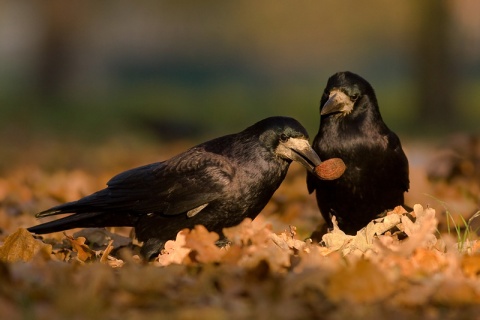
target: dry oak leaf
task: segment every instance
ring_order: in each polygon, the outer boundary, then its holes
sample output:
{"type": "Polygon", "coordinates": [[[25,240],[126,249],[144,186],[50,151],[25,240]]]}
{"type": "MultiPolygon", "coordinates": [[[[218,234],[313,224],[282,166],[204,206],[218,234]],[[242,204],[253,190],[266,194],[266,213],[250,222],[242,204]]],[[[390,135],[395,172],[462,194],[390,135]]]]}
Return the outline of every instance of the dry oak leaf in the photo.
{"type": "Polygon", "coordinates": [[[352,253],[356,255],[356,256],[360,256],[367,252],[372,246],[372,245],[367,242],[367,235],[366,237],[367,228],[363,228],[354,236],[348,235],[343,232],[338,226],[335,216],[333,216],[332,221],[334,229],[327,234],[323,235],[322,240],[327,250],[324,251],[324,255],[327,255],[331,253],[336,251],[340,251],[345,256],[346,256],[352,253]]]}
{"type": "Polygon", "coordinates": [[[84,262],[94,257],[95,257],[95,252],[92,250],[85,244],[86,238],[82,237],[74,238],[65,234],[66,237],[70,242],[72,246],[73,251],[77,252],[77,257],[80,261],[84,262]]]}
{"type": "Polygon", "coordinates": [[[266,262],[272,271],[285,271],[290,265],[290,260],[291,248],[299,245],[293,238],[294,234],[294,230],[290,230],[290,235],[283,235],[279,236],[273,233],[271,225],[267,225],[262,227],[257,227],[253,224],[251,219],[247,218],[240,224],[234,227],[223,229],[223,233],[232,243],[230,247],[226,250],[222,262],[235,263],[240,266],[249,269],[255,268],[262,262],[266,262]]]}
{"type": "Polygon", "coordinates": [[[404,255],[409,255],[417,248],[423,247],[426,248],[431,248],[436,245],[437,240],[435,234],[438,222],[435,216],[435,210],[431,208],[424,209],[420,204],[414,204],[414,212],[417,220],[413,222],[407,217],[402,215],[402,224],[404,227],[404,231],[409,237],[402,243],[402,247],[400,253],[404,255]]]}
{"type": "Polygon", "coordinates": [[[359,231],[357,233],[350,245],[350,251],[357,249],[361,252],[366,253],[368,249],[373,249],[373,241],[377,238],[401,223],[402,218],[407,211],[401,206],[396,206],[393,210],[388,212],[386,216],[373,220],[365,227],[359,231]]]}
{"type": "Polygon", "coordinates": [[[398,225],[401,221],[402,216],[407,212],[401,206],[397,206],[393,211],[388,212],[386,216],[378,219],[376,219],[369,223],[366,227],[366,235],[368,244],[373,244],[373,237],[383,234],[387,231],[398,225]]]}
{"type": "Polygon", "coordinates": [[[113,247],[116,248],[129,245],[132,241],[132,239],[128,237],[122,236],[118,234],[113,233],[109,231],[104,228],[86,228],[72,234],[74,238],[83,237],[87,239],[90,245],[93,249],[97,250],[97,248],[106,248],[112,239],[113,241],[113,247]]]}
{"type": "Polygon", "coordinates": [[[101,263],[107,263],[108,261],[109,254],[110,254],[114,247],[113,246],[113,240],[110,240],[106,248],[102,253],[100,260],[101,263]]]}
{"type": "Polygon", "coordinates": [[[377,236],[378,241],[374,241],[374,250],[381,254],[394,254],[400,257],[409,257],[419,248],[433,249],[437,242],[435,234],[437,225],[437,220],[435,217],[435,210],[431,208],[423,209],[422,205],[416,204],[414,207],[414,214],[416,217],[415,223],[405,215],[401,215],[401,227],[408,236],[405,240],[399,241],[395,241],[392,237],[386,236],[377,236]]]}
{"type": "Polygon", "coordinates": [[[239,225],[232,227],[228,228],[224,228],[222,231],[223,233],[232,245],[237,245],[243,247],[254,245],[262,245],[266,243],[270,240],[272,232],[272,228],[271,224],[261,225],[256,222],[262,219],[257,219],[253,222],[250,218],[245,218],[239,225]]]}
{"type": "Polygon", "coordinates": [[[52,246],[34,238],[26,229],[20,228],[14,233],[10,235],[6,238],[4,244],[0,248],[0,260],[6,262],[14,262],[23,261],[25,262],[30,261],[39,253],[48,259],[52,251],[52,246]]]}
{"type": "Polygon", "coordinates": [[[321,273],[326,276],[335,271],[345,266],[346,261],[343,256],[340,252],[331,252],[328,256],[325,252],[326,248],[318,245],[312,244],[307,244],[303,251],[299,251],[299,256],[300,260],[293,269],[294,273],[301,273],[307,270],[315,270],[317,273],[320,267],[321,273]]]}
{"type": "Polygon", "coordinates": [[[294,249],[299,251],[303,249],[304,249],[307,244],[307,243],[296,238],[296,227],[294,226],[289,226],[290,230],[288,231],[286,230],[279,235],[278,235],[274,233],[271,234],[271,238],[274,243],[284,250],[294,249]]]}
{"type": "Polygon", "coordinates": [[[397,284],[394,296],[391,301],[394,304],[399,305],[405,307],[420,307],[428,305],[429,300],[435,291],[438,284],[436,280],[429,281],[417,282],[410,280],[397,284]]]}
{"type": "Polygon", "coordinates": [[[330,277],[326,289],[326,294],[332,301],[337,302],[345,301],[353,303],[369,303],[382,300],[388,297],[392,292],[395,289],[379,267],[366,259],[361,259],[352,266],[348,266],[333,273],[330,277]]]}
{"type": "Polygon", "coordinates": [[[155,260],[155,265],[160,266],[166,266],[172,264],[181,264],[191,251],[191,249],[185,247],[186,241],[186,235],[189,231],[188,229],[184,229],[177,233],[176,240],[170,240],[165,243],[164,248],[159,256],[155,260]]]}
{"type": "Polygon", "coordinates": [[[470,278],[475,278],[479,276],[480,274],[480,254],[477,254],[473,255],[464,255],[461,260],[461,267],[465,275],[470,278]]]}
{"type": "Polygon", "coordinates": [[[203,263],[212,262],[218,262],[221,258],[225,252],[215,244],[219,239],[219,235],[214,232],[210,232],[202,225],[196,225],[194,229],[190,230],[190,232],[186,234],[185,242],[185,246],[191,249],[195,253],[194,257],[196,261],[203,263]]]}
{"type": "Polygon", "coordinates": [[[446,266],[447,262],[444,254],[434,249],[417,248],[410,259],[413,265],[416,269],[416,273],[427,274],[431,274],[439,272],[446,266]]]}
{"type": "Polygon", "coordinates": [[[346,235],[343,231],[339,229],[335,216],[332,217],[333,230],[322,237],[323,242],[328,250],[326,254],[335,251],[341,251],[344,256],[351,254],[358,256],[365,254],[369,254],[380,250],[377,239],[379,239],[383,249],[387,249],[406,255],[412,254],[417,247],[425,247],[430,248],[434,246],[436,242],[436,238],[434,234],[437,225],[437,221],[435,217],[435,210],[431,208],[424,209],[421,205],[416,204],[414,214],[417,218],[415,222],[412,221],[405,215],[406,211],[400,206],[391,211],[384,217],[373,220],[365,227],[358,231],[355,236],[346,235]],[[390,236],[381,236],[387,231],[396,226],[404,230],[409,237],[407,240],[400,242],[394,242],[390,236]]]}
{"type": "Polygon", "coordinates": [[[290,250],[284,250],[279,246],[270,238],[263,244],[253,244],[245,248],[243,255],[238,262],[238,265],[250,269],[252,269],[260,265],[261,262],[266,262],[271,270],[274,272],[285,272],[287,268],[291,266],[290,257],[290,250]]]}
{"type": "Polygon", "coordinates": [[[331,250],[329,252],[336,251],[343,249],[350,242],[351,242],[354,236],[346,235],[338,226],[335,215],[332,218],[333,230],[322,236],[322,240],[327,248],[331,250]]]}
{"type": "Polygon", "coordinates": [[[256,232],[255,228],[254,228],[252,223],[252,219],[246,217],[241,223],[236,226],[228,228],[224,228],[222,231],[223,233],[231,243],[236,245],[243,246],[247,245],[251,240],[256,232]]]}
{"type": "Polygon", "coordinates": [[[480,302],[480,295],[478,291],[468,280],[464,279],[452,278],[448,278],[439,285],[433,294],[432,301],[439,304],[446,306],[459,307],[469,305],[478,305],[480,302]]]}

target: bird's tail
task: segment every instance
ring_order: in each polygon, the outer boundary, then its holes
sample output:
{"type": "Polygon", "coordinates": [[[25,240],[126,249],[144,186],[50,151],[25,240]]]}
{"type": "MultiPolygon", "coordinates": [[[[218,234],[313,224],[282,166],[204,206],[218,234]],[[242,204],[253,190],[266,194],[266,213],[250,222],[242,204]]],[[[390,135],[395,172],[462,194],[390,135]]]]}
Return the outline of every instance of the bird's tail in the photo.
{"type": "MultiPolygon", "coordinates": [[[[37,234],[43,234],[56,232],[76,228],[100,227],[104,227],[108,225],[103,225],[102,221],[105,221],[105,213],[99,212],[92,212],[90,213],[72,214],[72,215],[49,222],[44,223],[36,226],[31,227],[27,229],[30,232],[37,234]]],[[[38,214],[37,217],[40,217],[62,213],[58,212],[54,213],[43,215],[38,214]]]]}
{"type": "Polygon", "coordinates": [[[110,212],[102,211],[90,211],[93,209],[91,208],[79,206],[74,203],[66,203],[41,212],[35,215],[37,218],[66,213],[72,213],[71,215],[49,222],[48,222],[26,229],[31,232],[38,234],[43,234],[61,231],[76,228],[97,228],[113,226],[135,226],[139,216],[126,212],[122,212],[114,211],[110,212]]]}

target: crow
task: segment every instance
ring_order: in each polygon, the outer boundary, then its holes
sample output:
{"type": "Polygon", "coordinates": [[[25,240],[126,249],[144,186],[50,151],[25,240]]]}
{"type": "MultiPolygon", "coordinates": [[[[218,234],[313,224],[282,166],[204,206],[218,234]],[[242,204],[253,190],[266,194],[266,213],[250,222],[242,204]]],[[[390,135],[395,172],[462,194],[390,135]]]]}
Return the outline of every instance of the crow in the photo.
{"type": "Polygon", "coordinates": [[[332,227],[331,217],[335,216],[342,231],[353,235],[371,221],[386,211],[404,203],[404,194],[409,188],[409,171],[408,162],[397,135],[388,128],[381,116],[373,88],[365,79],[351,72],[339,72],[329,78],[320,103],[320,123],[319,130],[312,143],[313,148],[322,159],[338,157],[345,161],[346,171],[339,179],[329,181],[319,179],[310,173],[307,174],[307,185],[309,193],[316,191],[316,200],[321,213],[330,228],[332,227]]]}
{"type": "Polygon", "coordinates": [[[223,236],[221,229],[237,225],[246,217],[254,219],[265,206],[283,180],[292,161],[298,161],[311,172],[321,161],[308,142],[308,132],[296,119],[285,117],[271,117],[260,121],[238,133],[220,137],[198,145],[165,161],[149,164],[120,173],[107,182],[107,187],[79,200],[59,205],[39,213],[35,217],[45,217],[58,214],[73,213],[66,217],[29,228],[30,232],[37,234],[50,233],[75,228],[119,226],[132,226],[138,240],[144,243],[140,253],[148,260],[158,254],[167,240],[175,239],[180,230],[200,225],[223,236]]]}

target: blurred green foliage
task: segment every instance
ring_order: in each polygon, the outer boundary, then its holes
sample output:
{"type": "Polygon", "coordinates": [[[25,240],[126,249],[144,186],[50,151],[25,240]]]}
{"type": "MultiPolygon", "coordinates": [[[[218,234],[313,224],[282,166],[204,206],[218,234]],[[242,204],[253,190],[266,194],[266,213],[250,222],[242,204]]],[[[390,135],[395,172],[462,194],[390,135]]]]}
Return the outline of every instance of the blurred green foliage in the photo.
{"type": "Polygon", "coordinates": [[[360,2],[342,1],[309,2],[301,4],[275,1],[222,3],[187,1],[181,3],[148,1],[101,4],[91,1],[72,4],[59,1],[31,3],[10,0],[2,2],[0,13],[0,94],[0,133],[5,143],[27,143],[36,137],[48,139],[70,137],[94,142],[119,134],[153,134],[151,120],[187,127],[198,125],[202,129],[188,138],[198,140],[240,130],[258,120],[273,115],[285,115],[295,117],[304,124],[312,136],[317,132],[319,100],[328,77],[338,71],[350,70],[366,78],[375,88],[384,119],[391,128],[403,135],[434,135],[458,130],[477,131],[480,114],[480,33],[476,28],[475,3],[425,1],[421,6],[416,0],[397,2],[374,0],[360,2]],[[434,118],[425,117],[421,101],[442,101],[442,99],[421,99],[421,90],[432,79],[445,85],[431,88],[435,95],[453,97],[455,103],[453,115],[442,118],[444,106],[439,106],[434,118]],[[441,79],[435,79],[435,74],[423,74],[446,66],[441,79]],[[422,49],[431,47],[449,51],[437,56],[434,49],[423,55],[422,49]],[[433,36],[439,27],[447,31],[443,37],[433,36]],[[432,64],[433,68],[418,68],[425,63],[432,64]]]}

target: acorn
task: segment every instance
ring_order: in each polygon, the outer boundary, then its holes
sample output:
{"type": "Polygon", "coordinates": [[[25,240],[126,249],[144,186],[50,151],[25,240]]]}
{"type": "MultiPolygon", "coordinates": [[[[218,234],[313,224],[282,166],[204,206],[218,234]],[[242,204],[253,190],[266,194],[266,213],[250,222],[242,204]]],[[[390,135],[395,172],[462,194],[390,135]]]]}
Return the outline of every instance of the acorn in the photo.
{"type": "Polygon", "coordinates": [[[322,163],[315,168],[315,172],[318,177],[323,180],[334,180],[338,178],[345,172],[346,168],[345,164],[342,159],[338,158],[332,158],[322,162],[322,163]]]}

